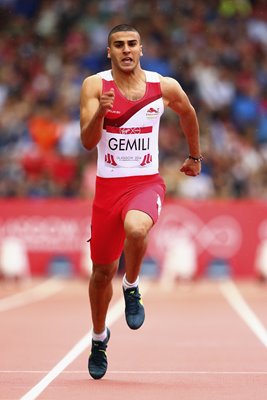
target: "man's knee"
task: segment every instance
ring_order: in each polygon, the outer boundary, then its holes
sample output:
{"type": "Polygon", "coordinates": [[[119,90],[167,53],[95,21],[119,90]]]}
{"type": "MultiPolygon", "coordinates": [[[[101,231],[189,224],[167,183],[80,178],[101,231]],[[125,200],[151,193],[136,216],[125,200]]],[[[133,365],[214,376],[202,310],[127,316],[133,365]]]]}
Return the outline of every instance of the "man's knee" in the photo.
{"type": "Polygon", "coordinates": [[[146,214],[142,212],[134,211],[130,211],[126,216],[124,224],[125,234],[127,239],[132,240],[130,239],[135,240],[142,241],[146,239],[149,231],[153,223],[152,219],[146,214]]]}
{"type": "Polygon", "coordinates": [[[92,274],[90,279],[93,284],[98,287],[104,287],[106,286],[110,283],[114,276],[117,270],[117,262],[115,262],[108,265],[105,265],[93,264],[92,274]]]}
{"type": "Polygon", "coordinates": [[[136,226],[132,226],[127,228],[129,229],[126,230],[126,235],[127,239],[141,241],[146,239],[147,235],[147,230],[144,226],[140,225],[136,226]]]}

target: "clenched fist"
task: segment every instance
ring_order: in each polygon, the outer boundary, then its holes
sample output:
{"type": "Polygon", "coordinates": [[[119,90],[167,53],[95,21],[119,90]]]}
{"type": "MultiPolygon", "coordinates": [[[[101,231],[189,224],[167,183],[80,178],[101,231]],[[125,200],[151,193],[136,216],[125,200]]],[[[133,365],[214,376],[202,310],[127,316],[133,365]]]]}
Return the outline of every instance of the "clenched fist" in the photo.
{"type": "Polygon", "coordinates": [[[189,158],[187,158],[180,169],[181,172],[188,176],[196,176],[200,174],[201,170],[201,162],[196,162],[193,160],[189,158]]]}
{"type": "Polygon", "coordinates": [[[114,89],[112,88],[107,92],[103,93],[100,98],[99,109],[99,115],[104,116],[105,116],[107,112],[113,108],[113,105],[115,97],[114,89]]]}

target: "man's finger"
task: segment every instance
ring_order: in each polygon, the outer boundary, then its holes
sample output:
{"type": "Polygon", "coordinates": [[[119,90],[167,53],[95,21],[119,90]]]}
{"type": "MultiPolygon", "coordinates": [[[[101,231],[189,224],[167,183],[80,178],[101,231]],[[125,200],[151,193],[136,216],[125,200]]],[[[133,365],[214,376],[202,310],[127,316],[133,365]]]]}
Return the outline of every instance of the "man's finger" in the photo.
{"type": "Polygon", "coordinates": [[[111,88],[106,94],[111,97],[114,97],[115,96],[115,92],[113,88],[111,88]]]}

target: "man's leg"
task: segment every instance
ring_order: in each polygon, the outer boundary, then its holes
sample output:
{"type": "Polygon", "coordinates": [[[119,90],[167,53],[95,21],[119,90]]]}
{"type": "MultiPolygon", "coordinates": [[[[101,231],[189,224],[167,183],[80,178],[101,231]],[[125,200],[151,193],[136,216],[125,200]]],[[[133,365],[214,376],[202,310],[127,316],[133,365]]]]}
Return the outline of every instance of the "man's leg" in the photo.
{"type": "Polygon", "coordinates": [[[88,369],[91,376],[95,379],[100,379],[106,374],[108,362],[107,361],[106,350],[110,335],[109,329],[105,325],[108,308],[113,293],[112,280],[117,270],[118,264],[118,260],[110,264],[106,265],[93,264],[93,268],[89,286],[89,297],[90,301],[93,326],[92,345],[91,353],[88,362],[88,369]]]}
{"type": "Polygon", "coordinates": [[[105,330],[105,324],[106,316],[109,304],[113,294],[112,281],[113,278],[116,273],[118,266],[118,259],[116,261],[108,265],[93,264],[92,274],[90,278],[89,287],[89,297],[90,301],[93,326],[94,333],[99,334],[105,330]]]}
{"type": "Polygon", "coordinates": [[[132,329],[138,329],[143,324],[145,316],[144,309],[138,287],[139,279],[139,275],[143,258],[147,247],[148,233],[153,225],[153,220],[149,215],[141,211],[135,210],[131,210],[127,212],[124,223],[125,234],[126,236],[124,247],[124,251],[126,270],[123,280],[123,289],[125,301],[125,315],[128,326],[132,329]]]}
{"type": "Polygon", "coordinates": [[[153,221],[151,217],[147,214],[141,211],[137,210],[131,210],[127,212],[124,223],[124,227],[126,238],[124,244],[124,250],[126,270],[126,278],[129,283],[132,283],[136,281],[139,275],[143,258],[147,247],[148,233],[153,225],[153,221]]]}

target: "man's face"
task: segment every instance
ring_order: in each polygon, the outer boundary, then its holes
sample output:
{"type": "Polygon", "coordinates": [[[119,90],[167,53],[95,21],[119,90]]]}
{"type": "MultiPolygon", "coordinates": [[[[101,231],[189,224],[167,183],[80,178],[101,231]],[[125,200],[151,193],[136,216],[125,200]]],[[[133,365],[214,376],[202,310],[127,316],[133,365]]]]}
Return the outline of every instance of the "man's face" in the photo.
{"type": "Polygon", "coordinates": [[[124,72],[131,71],[138,65],[139,65],[140,57],[142,54],[142,46],[140,42],[140,35],[136,32],[127,31],[125,32],[117,32],[111,35],[110,42],[110,47],[108,47],[108,57],[111,59],[113,67],[116,67],[124,72]]]}

